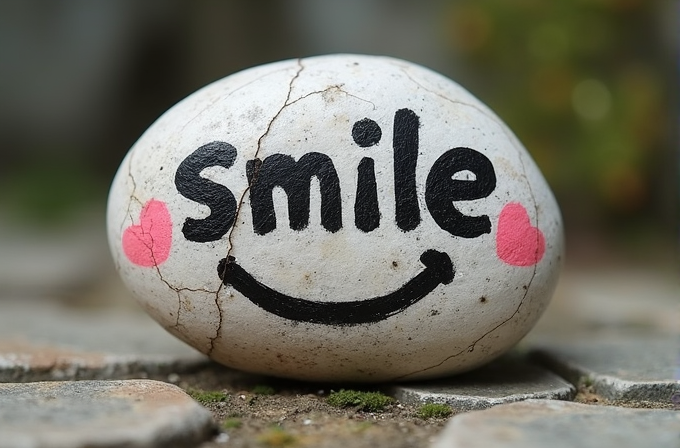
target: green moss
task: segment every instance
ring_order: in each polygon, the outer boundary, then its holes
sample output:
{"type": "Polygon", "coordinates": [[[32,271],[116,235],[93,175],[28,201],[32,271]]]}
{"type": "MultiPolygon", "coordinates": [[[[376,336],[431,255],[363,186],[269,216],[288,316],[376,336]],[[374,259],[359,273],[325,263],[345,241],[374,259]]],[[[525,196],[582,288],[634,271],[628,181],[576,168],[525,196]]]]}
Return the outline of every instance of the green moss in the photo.
{"type": "Polygon", "coordinates": [[[372,422],[368,421],[363,421],[358,423],[352,428],[352,432],[357,433],[361,433],[373,427],[374,426],[372,422]]]}
{"type": "Polygon", "coordinates": [[[258,395],[274,395],[276,392],[274,388],[270,386],[266,385],[257,385],[252,388],[252,393],[258,395]]]}
{"type": "Polygon", "coordinates": [[[239,418],[234,417],[230,417],[225,419],[222,424],[222,428],[225,429],[237,429],[241,427],[243,423],[241,419],[239,418]]]}
{"type": "Polygon", "coordinates": [[[341,408],[354,407],[361,411],[374,412],[380,412],[384,410],[385,406],[391,404],[394,400],[390,397],[378,392],[367,392],[352,390],[342,390],[336,392],[332,392],[327,399],[327,403],[332,406],[341,408]]]}
{"type": "Polygon", "coordinates": [[[202,404],[206,404],[227,401],[228,395],[220,391],[212,391],[192,390],[188,390],[187,393],[195,400],[202,404]]]}
{"type": "Polygon", "coordinates": [[[594,383],[592,378],[588,376],[582,376],[579,380],[579,384],[584,387],[588,388],[592,386],[593,386],[594,383]]]}
{"type": "Polygon", "coordinates": [[[453,411],[448,405],[435,403],[429,403],[421,405],[417,412],[418,417],[423,419],[438,418],[445,418],[451,415],[453,411]]]}
{"type": "Polygon", "coordinates": [[[277,426],[270,429],[258,437],[258,441],[262,444],[269,447],[285,447],[293,445],[297,443],[297,439],[296,437],[277,426]]]}

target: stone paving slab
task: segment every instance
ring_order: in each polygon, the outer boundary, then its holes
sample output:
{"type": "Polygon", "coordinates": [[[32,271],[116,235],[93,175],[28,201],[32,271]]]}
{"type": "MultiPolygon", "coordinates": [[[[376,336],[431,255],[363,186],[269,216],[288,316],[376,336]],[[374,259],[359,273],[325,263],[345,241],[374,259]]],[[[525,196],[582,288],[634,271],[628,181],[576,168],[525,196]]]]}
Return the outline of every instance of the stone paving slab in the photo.
{"type": "Polygon", "coordinates": [[[155,374],[179,373],[195,369],[207,363],[207,357],[170,335],[150,318],[141,312],[104,308],[89,310],[64,308],[52,302],[39,300],[18,302],[3,300],[0,315],[0,382],[17,382],[76,379],[120,379],[155,374]]]}
{"type": "Polygon", "coordinates": [[[655,270],[650,268],[640,269],[608,269],[593,269],[589,271],[564,269],[553,298],[545,313],[527,339],[532,340],[534,335],[551,334],[570,334],[613,329],[635,331],[648,330],[658,334],[680,335],[680,278],[677,274],[677,269],[655,270]]]}
{"type": "Polygon", "coordinates": [[[543,448],[547,446],[551,448],[638,448],[642,447],[673,448],[680,446],[680,412],[671,410],[649,409],[635,409],[604,406],[594,406],[570,402],[547,400],[529,400],[522,402],[502,405],[486,410],[457,415],[451,419],[432,447],[437,448],[543,448]]]}
{"type": "Polygon", "coordinates": [[[680,394],[680,338],[667,335],[638,334],[634,335],[612,333],[595,337],[580,336],[566,341],[554,341],[546,343],[533,351],[532,357],[561,376],[575,384],[584,383],[591,386],[593,392],[610,400],[639,401],[655,402],[669,404],[674,394],[680,394]]]}
{"type": "Polygon", "coordinates": [[[52,295],[75,291],[101,280],[103,274],[112,268],[107,244],[104,211],[96,210],[84,210],[67,225],[46,226],[40,227],[17,223],[9,224],[13,221],[0,206],[0,294],[14,293],[23,295],[27,294],[52,295]]]}
{"type": "Polygon", "coordinates": [[[113,381],[41,382],[17,384],[0,384],[0,448],[48,448],[143,447],[192,447],[210,438],[216,432],[211,414],[176,386],[160,382],[147,380],[113,381]]]}
{"type": "Polygon", "coordinates": [[[473,371],[445,379],[399,385],[392,388],[391,394],[404,403],[438,403],[447,404],[457,410],[466,411],[483,409],[505,403],[541,398],[559,400],[571,400],[575,394],[574,386],[551,372],[518,358],[507,356],[473,371]]]}

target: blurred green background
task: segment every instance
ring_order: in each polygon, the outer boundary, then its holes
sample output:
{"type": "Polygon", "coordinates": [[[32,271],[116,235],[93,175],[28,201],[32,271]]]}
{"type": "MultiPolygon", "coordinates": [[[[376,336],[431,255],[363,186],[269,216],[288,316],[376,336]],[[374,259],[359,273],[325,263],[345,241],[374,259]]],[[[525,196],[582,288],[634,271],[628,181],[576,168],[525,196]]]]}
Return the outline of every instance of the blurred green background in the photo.
{"type": "Polygon", "coordinates": [[[349,52],[392,55],[428,66],[458,81],[498,113],[516,133],[538,163],[561,204],[566,226],[569,263],[623,261],[676,263],[678,256],[679,190],[678,99],[678,3],[670,0],[352,0],[226,1],[134,0],[102,1],[76,0],[0,0],[0,289],[21,277],[21,272],[32,272],[25,285],[52,274],[39,268],[67,263],[68,251],[92,233],[83,250],[98,246],[80,260],[82,267],[108,263],[104,232],[104,208],[108,186],[123,156],[138,137],[166,109],[201,86],[246,67],[282,59],[326,53],[349,52]]]}

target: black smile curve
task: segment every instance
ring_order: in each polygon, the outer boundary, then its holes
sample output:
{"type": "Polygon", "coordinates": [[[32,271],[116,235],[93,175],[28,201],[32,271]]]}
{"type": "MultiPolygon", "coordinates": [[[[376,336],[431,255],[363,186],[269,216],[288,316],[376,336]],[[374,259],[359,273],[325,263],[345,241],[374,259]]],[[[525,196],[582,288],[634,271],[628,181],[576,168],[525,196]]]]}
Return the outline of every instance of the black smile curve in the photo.
{"type": "Polygon", "coordinates": [[[455,271],[449,256],[445,253],[431,249],[425,251],[419,258],[426,268],[397,290],[383,296],[368,299],[345,302],[318,302],[292,297],[281,293],[256,280],[231,257],[220,260],[217,273],[225,285],[231,285],[256,305],[271,313],[287,319],[318,324],[347,326],[379,322],[403,311],[429,294],[440,284],[448,284],[454,279],[455,271]]]}

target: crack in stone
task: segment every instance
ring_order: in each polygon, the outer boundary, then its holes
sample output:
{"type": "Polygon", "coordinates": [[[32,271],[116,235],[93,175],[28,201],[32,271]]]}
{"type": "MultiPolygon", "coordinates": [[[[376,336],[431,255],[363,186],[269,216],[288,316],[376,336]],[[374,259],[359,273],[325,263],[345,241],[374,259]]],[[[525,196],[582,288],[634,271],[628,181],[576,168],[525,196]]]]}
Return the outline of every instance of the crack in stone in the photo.
{"type": "Polygon", "coordinates": [[[328,87],[322,90],[313,91],[302,96],[294,100],[287,103],[283,108],[294,104],[309,97],[314,95],[327,93],[333,91],[340,92],[346,95],[346,96],[354,98],[360,101],[368,103],[372,105],[374,110],[376,110],[376,105],[372,101],[359,97],[348,92],[342,88],[345,84],[336,84],[328,87]]]}
{"type": "MultiPolygon", "coordinates": [[[[538,206],[531,184],[528,180],[528,177],[526,171],[526,167],[524,161],[522,157],[523,151],[517,147],[517,142],[511,137],[513,136],[509,134],[509,130],[505,126],[501,126],[515,148],[518,154],[524,177],[527,181],[527,186],[531,197],[533,202],[535,221],[535,226],[540,230],[539,219],[538,206]]],[[[538,250],[540,239],[540,234],[536,231],[536,250],[535,257],[538,261],[538,250]]],[[[534,266],[534,276],[536,272],[536,267],[537,263],[534,266]]],[[[533,275],[532,278],[533,281],[533,275]]]]}
{"type": "MultiPolygon", "coordinates": [[[[538,207],[533,190],[526,174],[526,169],[522,156],[522,151],[517,145],[517,141],[504,123],[500,122],[494,115],[483,109],[475,105],[459,101],[455,101],[425,87],[412,78],[405,68],[401,69],[407,77],[418,86],[426,91],[439,97],[451,103],[458,104],[470,107],[478,111],[495,122],[501,129],[517,152],[518,158],[522,167],[523,176],[526,181],[533,203],[536,226],[540,228],[538,220],[538,207]]],[[[519,312],[527,296],[537,271],[537,262],[533,267],[533,271],[528,283],[525,287],[525,291],[517,307],[510,316],[485,333],[465,348],[447,357],[437,364],[393,378],[388,381],[393,381],[398,380],[439,367],[451,359],[461,355],[466,352],[472,352],[479,342],[514,318],[519,312]]],[[[537,233],[537,243],[539,238],[537,233]]]]}
{"type": "Polygon", "coordinates": [[[157,273],[160,279],[167,287],[175,292],[178,300],[178,304],[175,319],[175,324],[170,327],[174,327],[172,328],[179,326],[179,318],[181,310],[182,302],[181,296],[179,292],[176,288],[172,286],[169,282],[165,280],[161,272],[156,259],[153,249],[154,245],[154,241],[153,234],[151,231],[153,227],[153,220],[151,222],[148,233],[146,233],[144,227],[140,226],[141,234],[143,235],[148,234],[149,237],[151,241],[149,245],[142,239],[138,238],[138,241],[146,246],[149,251],[150,251],[153,262],[153,266],[157,273]]]}
{"type": "Polygon", "coordinates": [[[262,79],[273,74],[288,70],[288,68],[284,68],[275,70],[262,75],[229,92],[226,96],[222,96],[218,95],[214,100],[209,103],[199,111],[190,119],[183,125],[179,132],[179,133],[183,132],[185,128],[212,106],[219,101],[222,101],[228,98],[237,92],[262,79]]]}
{"type": "Polygon", "coordinates": [[[170,328],[176,328],[180,326],[180,314],[184,301],[182,300],[181,293],[185,291],[194,292],[214,293],[214,291],[207,290],[204,288],[191,288],[185,287],[179,288],[169,283],[164,277],[156,260],[154,250],[153,252],[154,242],[153,234],[151,231],[153,227],[153,220],[151,222],[148,233],[144,228],[140,226],[141,235],[148,235],[151,241],[149,243],[138,237],[138,241],[146,247],[150,251],[153,262],[153,266],[157,273],[160,280],[171,290],[177,295],[178,303],[175,322],[170,328]]]}
{"type": "MultiPolygon", "coordinates": [[[[142,235],[148,234],[152,242],[149,244],[139,237],[138,241],[145,246],[150,251],[153,261],[153,265],[160,279],[166,286],[177,294],[178,301],[178,305],[175,324],[171,327],[177,327],[179,324],[179,314],[182,304],[182,300],[179,291],[164,279],[157,262],[153,250],[154,243],[153,239],[153,235],[151,232],[147,233],[144,228],[141,225],[139,228],[142,235]]],[[[135,219],[132,213],[131,209],[133,201],[138,203],[143,209],[143,203],[136,195],[137,185],[132,171],[134,153],[131,153],[128,165],[128,177],[132,183],[133,187],[131,192],[129,198],[126,214],[129,218],[132,226],[134,225],[135,219]]],[[[124,232],[126,221],[125,217],[121,224],[121,238],[124,232]]],[[[149,230],[153,227],[153,220],[151,226],[149,230]]]]}
{"type": "MultiPolygon", "coordinates": [[[[290,99],[295,81],[297,80],[304,68],[302,60],[298,58],[297,61],[298,66],[296,72],[289,82],[288,91],[285,101],[281,107],[269,122],[265,131],[257,140],[257,146],[253,158],[257,158],[260,152],[263,139],[268,135],[271,130],[273,125],[284,109],[298,100],[291,102],[290,99]]],[[[227,237],[228,247],[226,258],[229,258],[233,249],[233,234],[238,224],[238,218],[239,218],[244,200],[253,183],[257,182],[259,167],[256,165],[251,180],[246,188],[241,195],[238,202],[233,225],[227,237]]],[[[219,321],[214,337],[210,338],[210,345],[206,354],[210,356],[214,349],[215,341],[219,338],[223,323],[223,312],[219,304],[219,294],[225,284],[221,281],[215,293],[214,302],[217,308],[219,315],[219,321]]]]}
{"type": "MultiPolygon", "coordinates": [[[[210,338],[210,348],[208,356],[213,349],[214,341],[219,335],[222,323],[222,312],[218,302],[218,295],[223,285],[220,283],[219,287],[214,291],[203,288],[193,288],[183,287],[179,288],[169,283],[164,277],[155,259],[155,255],[153,251],[153,235],[149,234],[151,241],[151,246],[140,240],[149,250],[153,259],[155,269],[160,280],[172,291],[177,295],[178,303],[175,322],[170,328],[177,328],[181,326],[180,321],[181,310],[184,303],[181,293],[186,291],[191,292],[203,292],[215,295],[215,304],[217,307],[220,318],[215,338],[210,338]]],[[[144,203],[136,196],[137,184],[133,174],[133,158],[136,152],[132,152],[129,159],[127,176],[132,184],[132,192],[130,193],[126,211],[120,226],[120,233],[123,234],[126,227],[126,221],[128,217],[132,226],[135,222],[135,218],[132,213],[132,203],[137,202],[143,209],[144,203]]],[[[183,130],[198,117],[217,102],[229,97],[237,92],[262,79],[276,73],[288,70],[288,68],[283,68],[269,72],[252,80],[233,90],[226,96],[219,96],[212,101],[199,111],[190,119],[185,123],[179,132],[183,130]]],[[[298,60],[299,68],[297,72],[291,81],[289,91],[283,107],[271,121],[265,133],[258,141],[258,147],[256,153],[259,152],[261,141],[269,131],[273,122],[285,107],[289,105],[289,101],[293,82],[299,75],[303,67],[300,60],[298,60]]],[[[236,217],[238,217],[245,193],[245,191],[240,200],[236,213],[236,217]]],[[[231,231],[228,238],[229,242],[229,247],[228,254],[232,251],[231,231]]],[[[115,263],[119,268],[119,260],[116,258],[115,263]]],[[[142,234],[146,233],[144,229],[140,227],[142,234]]],[[[235,220],[234,228],[236,225],[236,219],[235,220]]]]}
{"type": "Polygon", "coordinates": [[[164,278],[160,269],[156,264],[155,268],[161,281],[171,290],[177,295],[178,303],[175,322],[170,328],[177,328],[181,326],[180,320],[180,316],[182,312],[182,307],[185,303],[182,297],[182,292],[202,292],[210,294],[214,294],[217,292],[215,291],[208,290],[204,288],[193,288],[183,287],[179,288],[171,284],[164,278]]]}
{"type": "MultiPolygon", "coordinates": [[[[137,184],[134,178],[132,171],[132,167],[133,157],[134,153],[131,153],[128,164],[128,170],[127,175],[132,184],[132,192],[130,193],[127,207],[125,215],[129,216],[132,222],[134,223],[134,219],[131,212],[132,202],[134,201],[142,205],[141,201],[136,197],[137,184]]],[[[120,227],[120,232],[122,236],[125,228],[125,218],[123,218],[120,227]]]]}
{"type": "MultiPolygon", "coordinates": [[[[432,90],[426,87],[414,79],[410,75],[405,67],[400,67],[405,75],[415,84],[420,88],[450,103],[460,105],[466,106],[474,109],[481,113],[485,116],[493,121],[497,121],[498,119],[493,112],[477,105],[469,103],[462,101],[454,100],[445,96],[438,92],[432,90]]],[[[507,134],[505,130],[502,131],[507,134]]]]}
{"type": "Polygon", "coordinates": [[[387,381],[394,381],[403,379],[416,374],[420,373],[439,367],[449,360],[459,356],[466,352],[473,352],[476,345],[479,342],[514,318],[519,313],[528,293],[532,283],[536,274],[536,266],[535,266],[531,277],[527,285],[523,296],[514,312],[507,318],[485,333],[465,348],[453,354],[448,356],[440,362],[422,369],[392,378],[387,381]]]}

